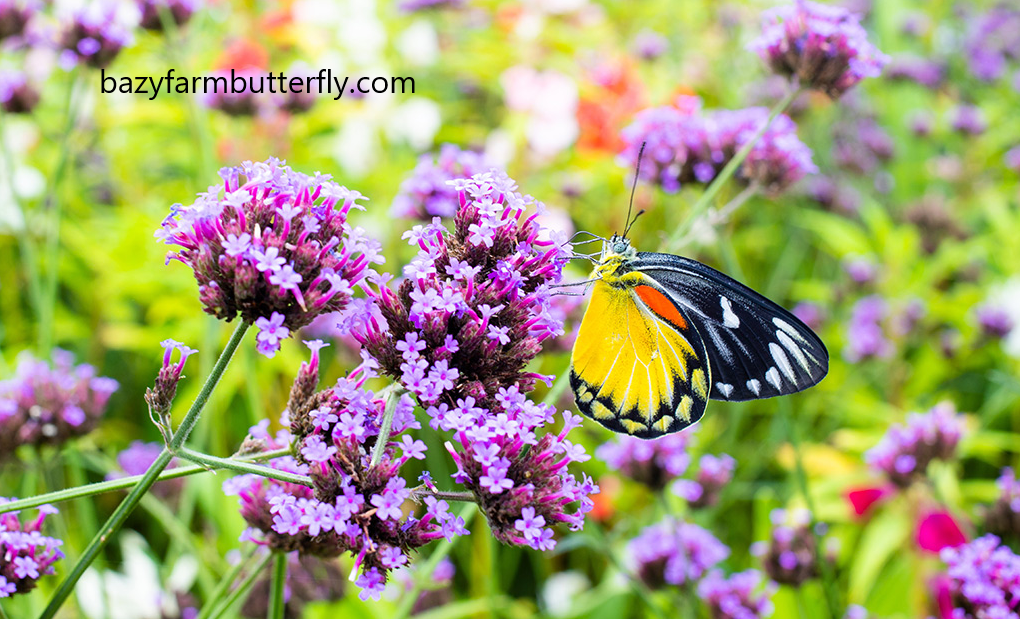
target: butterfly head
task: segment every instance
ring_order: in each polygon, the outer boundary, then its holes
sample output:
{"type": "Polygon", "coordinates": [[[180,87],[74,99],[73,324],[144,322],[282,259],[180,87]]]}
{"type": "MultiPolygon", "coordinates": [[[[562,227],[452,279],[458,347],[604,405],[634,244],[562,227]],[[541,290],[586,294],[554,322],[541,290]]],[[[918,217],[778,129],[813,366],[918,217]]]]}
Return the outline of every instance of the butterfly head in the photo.
{"type": "Polygon", "coordinates": [[[619,278],[628,270],[624,267],[637,258],[637,252],[628,239],[619,235],[615,235],[604,241],[601,257],[593,272],[595,276],[610,283],[619,278]]]}

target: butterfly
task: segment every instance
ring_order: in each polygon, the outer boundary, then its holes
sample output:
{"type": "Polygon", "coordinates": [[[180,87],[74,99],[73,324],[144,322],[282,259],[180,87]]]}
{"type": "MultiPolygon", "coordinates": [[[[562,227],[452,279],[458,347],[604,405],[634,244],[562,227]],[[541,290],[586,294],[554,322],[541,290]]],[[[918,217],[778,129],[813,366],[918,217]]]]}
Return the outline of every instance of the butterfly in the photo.
{"type": "Polygon", "coordinates": [[[649,439],[685,429],[701,420],[709,399],[739,401],[773,397],[797,392],[817,384],[828,372],[828,353],[822,341],[811,329],[785,309],[732,278],[697,261],[670,254],[637,251],[623,235],[604,240],[601,255],[594,269],[592,296],[581,323],[571,356],[570,382],[579,411],[611,430],[649,439]]]}

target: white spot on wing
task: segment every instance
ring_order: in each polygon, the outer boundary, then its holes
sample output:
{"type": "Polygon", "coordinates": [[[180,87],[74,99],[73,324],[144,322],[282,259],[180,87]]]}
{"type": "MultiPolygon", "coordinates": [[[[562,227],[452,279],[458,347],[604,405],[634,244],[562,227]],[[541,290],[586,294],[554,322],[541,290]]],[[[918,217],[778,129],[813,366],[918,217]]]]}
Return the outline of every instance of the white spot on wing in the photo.
{"type": "Polygon", "coordinates": [[[796,384],[796,375],[792,366],[785,352],[782,347],[775,343],[770,343],[769,346],[770,353],[781,371],[790,381],[796,384]]]}
{"type": "Polygon", "coordinates": [[[777,331],[776,334],[778,340],[794,357],[801,366],[806,372],[810,373],[808,361],[802,350],[785,332],[777,331]]]}
{"type": "Polygon", "coordinates": [[[723,312],[723,325],[729,328],[738,328],[740,325],[740,321],[736,314],[733,311],[730,300],[724,296],[720,296],[720,302],[723,312]]]}
{"type": "Polygon", "coordinates": [[[734,391],[734,386],[731,384],[719,382],[716,386],[718,390],[725,398],[729,398],[730,394],[734,391]]]}
{"type": "Polygon", "coordinates": [[[760,381],[756,379],[749,379],[746,384],[749,389],[756,395],[760,394],[760,389],[761,385],[760,381]]]}
{"type": "Polygon", "coordinates": [[[765,376],[766,381],[773,385],[777,390],[781,390],[781,378],[778,371],[775,367],[770,367],[766,373],[765,376]]]}
{"type": "Polygon", "coordinates": [[[777,317],[773,317],[773,323],[779,328],[786,332],[799,342],[808,343],[801,333],[794,327],[782,319],[777,317]]]}

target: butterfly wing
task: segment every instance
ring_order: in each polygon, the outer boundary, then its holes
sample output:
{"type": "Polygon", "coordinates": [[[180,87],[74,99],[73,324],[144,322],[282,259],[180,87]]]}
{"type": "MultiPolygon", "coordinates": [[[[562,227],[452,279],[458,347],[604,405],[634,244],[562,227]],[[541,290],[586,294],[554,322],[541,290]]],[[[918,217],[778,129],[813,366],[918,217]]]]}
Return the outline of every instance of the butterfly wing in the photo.
{"type": "Polygon", "coordinates": [[[655,280],[670,296],[695,325],[704,340],[712,373],[711,399],[739,401],[772,397],[796,392],[815,385],[826,375],[828,368],[828,353],[823,343],[813,331],[785,309],[737,281],[699,262],[670,254],[639,252],[632,269],[655,280]]]}
{"type": "Polygon", "coordinates": [[[601,281],[595,283],[592,297],[582,321],[572,354],[570,378],[578,408],[585,414],[611,430],[648,439],[678,431],[695,423],[702,417],[709,395],[711,376],[704,345],[698,332],[667,293],[649,281],[635,285],[610,285],[601,281]]]}

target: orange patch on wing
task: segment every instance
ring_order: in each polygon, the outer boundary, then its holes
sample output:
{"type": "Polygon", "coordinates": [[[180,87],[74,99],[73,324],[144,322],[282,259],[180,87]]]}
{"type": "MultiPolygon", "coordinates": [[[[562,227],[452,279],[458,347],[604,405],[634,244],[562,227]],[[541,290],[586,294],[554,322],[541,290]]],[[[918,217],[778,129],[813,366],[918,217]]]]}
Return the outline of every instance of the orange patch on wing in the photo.
{"type": "Polygon", "coordinates": [[[643,302],[649,307],[659,316],[672,324],[682,330],[687,328],[686,321],[677,309],[671,300],[658,290],[648,285],[640,285],[634,289],[643,302]]]}

